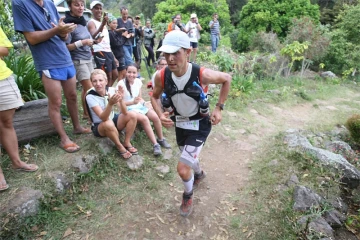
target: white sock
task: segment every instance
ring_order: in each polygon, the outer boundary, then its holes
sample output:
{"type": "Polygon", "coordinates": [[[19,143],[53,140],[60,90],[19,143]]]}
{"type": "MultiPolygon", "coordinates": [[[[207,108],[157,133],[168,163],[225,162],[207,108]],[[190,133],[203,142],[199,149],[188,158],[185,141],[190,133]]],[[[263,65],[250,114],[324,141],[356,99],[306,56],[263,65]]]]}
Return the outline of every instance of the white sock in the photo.
{"type": "Polygon", "coordinates": [[[185,193],[189,193],[192,192],[193,189],[194,175],[192,174],[190,179],[186,181],[183,180],[184,187],[185,189],[185,193]]]}

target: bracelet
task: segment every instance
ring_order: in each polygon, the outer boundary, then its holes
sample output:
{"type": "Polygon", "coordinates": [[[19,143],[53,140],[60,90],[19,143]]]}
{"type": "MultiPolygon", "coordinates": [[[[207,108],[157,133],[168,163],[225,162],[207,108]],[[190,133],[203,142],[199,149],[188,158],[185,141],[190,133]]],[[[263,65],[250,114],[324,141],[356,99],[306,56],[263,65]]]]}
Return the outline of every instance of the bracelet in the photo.
{"type": "Polygon", "coordinates": [[[79,40],[75,42],[74,43],[77,49],[78,48],[79,48],[83,46],[82,41],[83,40],[79,40]]]}

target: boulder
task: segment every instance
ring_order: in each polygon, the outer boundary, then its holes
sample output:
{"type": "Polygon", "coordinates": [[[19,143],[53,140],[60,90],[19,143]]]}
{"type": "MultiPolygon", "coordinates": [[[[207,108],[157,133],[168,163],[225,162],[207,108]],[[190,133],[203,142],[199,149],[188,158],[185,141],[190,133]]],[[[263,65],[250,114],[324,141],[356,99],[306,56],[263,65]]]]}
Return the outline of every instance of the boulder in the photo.
{"type": "Polygon", "coordinates": [[[73,169],[74,167],[76,171],[80,173],[88,173],[91,169],[94,164],[95,158],[97,157],[90,155],[85,155],[83,156],[79,155],[81,156],[76,156],[74,162],[72,163],[73,169]]]}
{"type": "Polygon", "coordinates": [[[341,172],[343,176],[342,181],[350,188],[356,188],[360,183],[360,171],[346,160],[343,156],[330,152],[330,151],[315,147],[313,147],[306,137],[302,136],[297,130],[292,129],[285,132],[287,133],[284,139],[290,149],[295,151],[301,154],[309,154],[311,155],[325,166],[329,166],[341,172]]]}
{"type": "Polygon", "coordinates": [[[329,210],[331,211],[326,211],[323,216],[323,217],[330,226],[334,228],[339,228],[341,227],[343,222],[346,221],[347,217],[343,214],[336,210],[329,210]]]}
{"type": "Polygon", "coordinates": [[[356,158],[356,155],[349,144],[345,142],[341,141],[333,141],[327,144],[326,144],[325,148],[330,151],[334,153],[342,155],[345,159],[350,160],[356,158]]]}
{"type": "Polygon", "coordinates": [[[308,228],[308,232],[310,233],[314,233],[315,235],[319,235],[322,237],[326,237],[332,239],[334,239],[334,232],[330,225],[321,217],[319,217],[309,223],[308,228]]]}
{"type": "Polygon", "coordinates": [[[35,190],[27,187],[22,187],[17,190],[17,191],[8,202],[6,205],[1,207],[0,210],[1,213],[6,213],[15,214],[22,218],[24,217],[36,215],[38,213],[39,209],[40,201],[43,197],[43,193],[39,190],[35,190]]]}
{"type": "Polygon", "coordinates": [[[126,160],[128,167],[132,170],[138,170],[143,164],[143,158],[141,156],[137,155],[133,155],[131,158],[127,159],[127,162],[126,160]]]}
{"type": "Polygon", "coordinates": [[[294,190],[294,192],[293,196],[294,202],[293,209],[299,211],[306,211],[313,207],[320,207],[320,205],[322,201],[322,197],[317,194],[310,189],[304,186],[296,186],[294,190]]]}
{"type": "Polygon", "coordinates": [[[65,189],[68,189],[71,185],[70,181],[68,179],[65,174],[65,173],[58,171],[54,172],[49,173],[49,176],[53,178],[55,183],[56,189],[55,191],[58,193],[63,193],[65,189]]]}
{"type": "Polygon", "coordinates": [[[320,75],[321,77],[326,78],[336,78],[337,77],[333,72],[329,71],[324,71],[326,72],[322,72],[320,75]]]}

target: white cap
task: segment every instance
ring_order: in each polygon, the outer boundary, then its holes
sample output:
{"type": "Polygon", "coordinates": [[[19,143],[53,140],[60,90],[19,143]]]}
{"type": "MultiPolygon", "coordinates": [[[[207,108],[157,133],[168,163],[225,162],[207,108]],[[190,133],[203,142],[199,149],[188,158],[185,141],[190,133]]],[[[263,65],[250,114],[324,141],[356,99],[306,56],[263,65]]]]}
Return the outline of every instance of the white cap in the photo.
{"type": "Polygon", "coordinates": [[[194,13],[192,14],[191,14],[190,18],[196,18],[198,16],[194,13]]]}
{"type": "Polygon", "coordinates": [[[157,50],[158,52],[173,53],[177,52],[180,48],[190,49],[190,40],[187,34],[182,31],[178,30],[173,30],[166,35],[163,41],[163,45],[157,50]]]}
{"type": "Polygon", "coordinates": [[[92,8],[96,6],[94,5],[100,4],[103,8],[103,3],[99,1],[94,1],[90,3],[90,9],[94,9],[92,8]]]}

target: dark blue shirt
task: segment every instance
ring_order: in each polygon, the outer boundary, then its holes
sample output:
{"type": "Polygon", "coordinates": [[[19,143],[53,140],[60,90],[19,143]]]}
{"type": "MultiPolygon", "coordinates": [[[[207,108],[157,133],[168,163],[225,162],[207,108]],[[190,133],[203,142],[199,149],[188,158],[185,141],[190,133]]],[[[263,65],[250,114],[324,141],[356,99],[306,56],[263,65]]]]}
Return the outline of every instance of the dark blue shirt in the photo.
{"type": "MultiPolygon", "coordinates": [[[[34,0],[12,0],[12,7],[15,30],[19,32],[30,32],[47,30],[52,28],[51,21],[57,26],[60,17],[53,2],[49,0],[44,0],[43,3],[44,3],[43,7],[39,6],[34,0]]],[[[32,53],[36,70],[39,71],[57,68],[67,67],[73,65],[69,52],[64,41],[63,41],[56,35],[48,40],[34,45],[28,44],[32,53]]]]}

